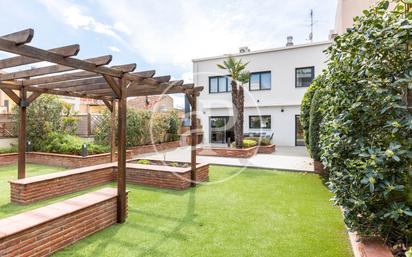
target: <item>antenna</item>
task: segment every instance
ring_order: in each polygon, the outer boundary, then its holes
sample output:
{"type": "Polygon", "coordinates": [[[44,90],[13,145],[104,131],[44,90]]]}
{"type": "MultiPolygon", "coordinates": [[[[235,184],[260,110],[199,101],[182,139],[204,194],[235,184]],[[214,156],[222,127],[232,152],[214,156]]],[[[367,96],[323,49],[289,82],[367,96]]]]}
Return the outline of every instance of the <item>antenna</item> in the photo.
{"type": "Polygon", "coordinates": [[[313,41],[313,33],[314,21],[313,19],[314,13],[312,8],[310,11],[310,28],[309,39],[312,43],[313,41]]]}

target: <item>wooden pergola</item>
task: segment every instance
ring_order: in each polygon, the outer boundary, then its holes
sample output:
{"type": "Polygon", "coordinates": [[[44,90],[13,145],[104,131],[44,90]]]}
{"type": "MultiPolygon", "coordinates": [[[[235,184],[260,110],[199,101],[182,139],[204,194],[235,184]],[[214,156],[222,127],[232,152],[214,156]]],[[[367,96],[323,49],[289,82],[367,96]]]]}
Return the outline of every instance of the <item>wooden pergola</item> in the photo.
{"type": "Polygon", "coordinates": [[[102,100],[111,112],[111,159],[115,162],[115,106],[118,105],[118,175],[117,179],[118,195],[118,223],[124,223],[126,215],[126,184],[125,180],[126,166],[126,110],[128,97],[178,93],[182,93],[187,96],[192,107],[191,114],[191,173],[192,186],[195,186],[196,170],[196,145],[197,141],[196,126],[196,98],[204,87],[197,87],[193,84],[184,84],[183,80],[170,81],[171,76],[162,76],[154,77],[155,70],[141,71],[135,71],[136,63],[107,67],[112,59],[111,54],[82,60],[71,57],[78,54],[80,46],[76,44],[45,50],[27,45],[32,39],[35,32],[32,28],[6,35],[0,37],[0,50],[17,55],[18,56],[0,60],[0,70],[45,61],[52,64],[44,67],[16,71],[8,73],[0,74],[0,89],[12,99],[19,107],[20,116],[18,148],[18,178],[25,178],[26,126],[26,108],[38,97],[43,93],[56,95],[86,98],[102,100]]]}

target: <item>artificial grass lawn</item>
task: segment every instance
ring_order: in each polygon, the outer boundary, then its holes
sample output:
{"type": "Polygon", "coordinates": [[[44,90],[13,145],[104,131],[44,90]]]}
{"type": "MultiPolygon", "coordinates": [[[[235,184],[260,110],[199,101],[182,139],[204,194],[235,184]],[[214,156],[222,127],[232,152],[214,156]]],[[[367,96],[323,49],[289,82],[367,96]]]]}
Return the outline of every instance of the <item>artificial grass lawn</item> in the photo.
{"type": "MultiPolygon", "coordinates": [[[[309,256],[352,256],[350,246],[339,209],[332,206],[330,201],[331,195],[323,185],[321,180],[317,175],[252,169],[248,169],[233,178],[227,179],[238,172],[239,168],[232,167],[210,166],[210,182],[224,181],[220,183],[213,183],[184,191],[163,190],[128,184],[129,196],[129,216],[125,224],[113,226],[86,238],[55,254],[54,256],[119,256],[123,257],[132,256],[237,256],[280,256],[284,257],[309,256]]],[[[9,203],[7,181],[15,176],[15,165],[0,169],[0,187],[3,192],[0,198],[0,217],[56,201],[56,199],[46,201],[26,207],[20,207],[9,203]]],[[[32,175],[49,172],[52,168],[36,165],[28,165],[28,174],[32,175]]],[[[59,200],[73,196],[77,194],[57,198],[59,200]]]]}

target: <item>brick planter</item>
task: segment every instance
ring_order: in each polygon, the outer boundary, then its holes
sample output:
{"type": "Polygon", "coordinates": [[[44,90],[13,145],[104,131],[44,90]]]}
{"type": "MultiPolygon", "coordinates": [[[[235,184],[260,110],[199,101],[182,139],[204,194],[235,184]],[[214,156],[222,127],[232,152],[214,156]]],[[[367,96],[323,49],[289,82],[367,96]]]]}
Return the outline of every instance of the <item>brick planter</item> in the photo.
{"type": "Polygon", "coordinates": [[[264,146],[262,145],[258,146],[258,153],[266,154],[270,154],[274,152],[276,149],[276,145],[274,144],[269,145],[264,146]]]}
{"type": "Polygon", "coordinates": [[[81,168],[32,177],[13,181],[10,182],[11,192],[11,202],[21,204],[26,204],[45,199],[70,193],[75,192],[101,184],[113,181],[115,178],[113,170],[114,164],[110,163],[108,164],[103,164],[95,166],[81,168]]]}
{"type": "Polygon", "coordinates": [[[18,155],[17,153],[10,153],[6,154],[0,154],[0,165],[6,165],[10,164],[17,163],[18,155]]]}
{"type": "Polygon", "coordinates": [[[198,148],[197,151],[197,155],[208,156],[228,157],[241,158],[248,158],[254,156],[259,150],[258,146],[253,147],[240,149],[234,148],[225,148],[221,147],[221,148],[217,147],[203,148],[198,148]]]}
{"type": "Polygon", "coordinates": [[[371,240],[373,239],[366,240],[361,238],[355,233],[350,233],[349,231],[349,236],[352,247],[354,254],[355,257],[393,257],[393,255],[388,247],[386,246],[382,243],[377,240],[371,240]]]}
{"type": "Polygon", "coordinates": [[[116,223],[117,211],[117,190],[112,188],[106,188],[97,191],[50,205],[24,213],[0,220],[0,256],[4,257],[25,256],[34,256],[39,257],[48,256],[57,251],[85,237],[116,223]]]}
{"type": "Polygon", "coordinates": [[[147,153],[166,150],[173,149],[180,147],[181,144],[180,141],[174,141],[170,142],[166,142],[158,144],[148,145],[147,145],[132,147],[126,148],[131,151],[133,155],[137,155],[147,153]]]}
{"type": "MultiPolygon", "coordinates": [[[[90,166],[107,163],[111,163],[110,153],[106,153],[93,155],[89,155],[84,157],[78,155],[60,154],[56,153],[34,152],[27,152],[26,155],[26,162],[29,163],[48,165],[55,166],[59,166],[67,168],[76,168],[90,166]]],[[[0,154],[0,165],[3,165],[17,163],[18,157],[18,153],[13,153],[11,154],[0,154]]],[[[126,158],[131,160],[132,156],[132,151],[127,150],[126,154],[126,158]]]]}
{"type": "MultiPolygon", "coordinates": [[[[184,168],[180,167],[176,167],[156,165],[149,165],[133,163],[128,163],[127,166],[126,179],[127,183],[146,185],[161,188],[180,190],[186,189],[190,187],[191,183],[191,168],[189,167],[184,168]]],[[[196,182],[200,182],[204,181],[208,179],[209,169],[209,164],[198,164],[196,167],[196,182]]]]}

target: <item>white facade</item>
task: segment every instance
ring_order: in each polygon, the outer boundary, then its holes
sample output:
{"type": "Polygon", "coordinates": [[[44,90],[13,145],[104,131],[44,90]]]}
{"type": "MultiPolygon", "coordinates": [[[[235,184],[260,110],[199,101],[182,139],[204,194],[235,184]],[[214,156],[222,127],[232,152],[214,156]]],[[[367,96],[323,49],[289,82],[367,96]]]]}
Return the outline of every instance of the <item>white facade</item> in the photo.
{"type": "MultiPolygon", "coordinates": [[[[240,58],[245,62],[249,62],[247,68],[251,73],[258,72],[270,72],[270,89],[253,91],[249,90],[249,84],[245,85],[245,96],[244,133],[257,132],[262,132],[268,135],[273,135],[273,142],[280,146],[295,146],[296,142],[296,134],[295,117],[300,114],[300,104],[305,91],[307,87],[295,87],[296,79],[295,78],[296,68],[314,67],[314,76],[317,76],[326,66],[327,57],[323,52],[332,42],[323,42],[256,51],[231,55],[236,58],[240,58]],[[250,128],[249,116],[270,116],[270,128],[250,128]]],[[[204,132],[204,136],[203,143],[207,144],[211,142],[210,118],[218,116],[233,116],[231,97],[231,92],[210,93],[210,77],[227,75],[224,70],[220,69],[216,66],[224,61],[228,56],[218,56],[216,57],[193,59],[193,65],[194,83],[205,87],[198,99],[198,115],[201,120],[204,132]]]]}

